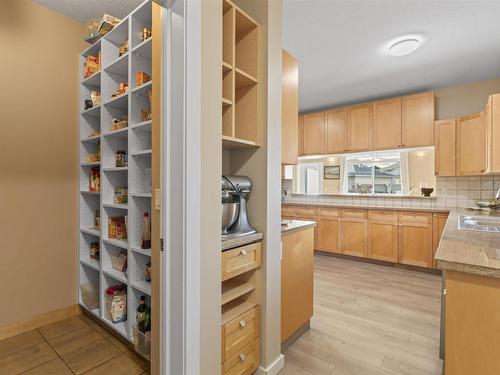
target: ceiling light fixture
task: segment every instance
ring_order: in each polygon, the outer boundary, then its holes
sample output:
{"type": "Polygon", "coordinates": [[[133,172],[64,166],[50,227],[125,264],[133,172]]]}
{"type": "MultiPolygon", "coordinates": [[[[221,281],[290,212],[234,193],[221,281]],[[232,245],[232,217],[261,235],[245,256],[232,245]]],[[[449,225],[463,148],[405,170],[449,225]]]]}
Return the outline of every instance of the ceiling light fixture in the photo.
{"type": "Polygon", "coordinates": [[[390,56],[399,57],[408,55],[416,51],[421,46],[423,42],[423,38],[415,35],[409,36],[404,36],[390,42],[387,52],[390,56]]]}

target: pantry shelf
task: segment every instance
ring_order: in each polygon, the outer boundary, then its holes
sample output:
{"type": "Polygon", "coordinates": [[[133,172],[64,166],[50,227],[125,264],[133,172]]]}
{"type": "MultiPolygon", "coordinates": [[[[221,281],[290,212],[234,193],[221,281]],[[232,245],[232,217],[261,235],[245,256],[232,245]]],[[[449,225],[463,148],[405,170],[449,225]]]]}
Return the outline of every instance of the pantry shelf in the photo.
{"type": "Polygon", "coordinates": [[[100,107],[102,106],[98,105],[100,106],[95,106],[81,112],[82,115],[85,116],[93,116],[95,117],[99,115],[100,113],[100,107]]]}
{"type": "Polygon", "coordinates": [[[151,60],[152,56],[152,46],[151,48],[152,42],[152,37],[150,37],[136,46],[132,50],[133,53],[143,57],[151,60]]]}
{"type": "Polygon", "coordinates": [[[81,227],[80,232],[91,235],[96,237],[100,237],[101,235],[99,231],[95,229],[91,228],[82,228],[81,227]]]}
{"type": "Polygon", "coordinates": [[[104,168],[103,171],[106,172],[119,172],[128,171],[128,167],[110,167],[108,168],[104,168]]]}
{"type": "Polygon", "coordinates": [[[111,208],[124,210],[128,210],[128,205],[126,204],[118,204],[113,203],[109,204],[103,204],[103,207],[107,208],[111,208]]]}
{"type": "Polygon", "coordinates": [[[98,260],[92,259],[80,259],[80,262],[98,271],[100,270],[100,264],[98,260]]]}
{"type": "Polygon", "coordinates": [[[98,135],[94,135],[86,138],[82,138],[79,140],[83,143],[95,143],[99,141],[101,137],[101,136],[99,133],[98,135]]]}
{"type": "Polygon", "coordinates": [[[118,247],[125,249],[128,249],[128,244],[126,240],[112,239],[103,239],[103,242],[118,247]]]}
{"type": "Polygon", "coordinates": [[[125,109],[128,105],[128,92],[125,93],[114,97],[113,97],[104,103],[104,106],[120,108],[125,109]]]}
{"type": "Polygon", "coordinates": [[[100,70],[96,72],[82,81],[82,85],[93,87],[100,87],[100,85],[101,77],[100,79],[101,72],[100,70]]]}
{"type": "Polygon", "coordinates": [[[115,270],[111,268],[104,270],[103,268],[103,273],[108,276],[112,278],[121,282],[122,283],[127,284],[128,282],[126,273],[115,270]]]}
{"type": "Polygon", "coordinates": [[[136,124],[131,127],[131,128],[135,130],[135,129],[139,129],[149,131],[151,131],[151,128],[152,120],[148,120],[136,124]]]}
{"type": "Polygon", "coordinates": [[[130,154],[133,156],[147,156],[152,154],[152,150],[151,149],[147,149],[149,150],[138,151],[130,154]]]}
{"type": "Polygon", "coordinates": [[[142,192],[134,192],[136,193],[131,193],[132,197],[141,198],[151,198],[152,196],[152,194],[148,192],[140,193],[142,192]]]}
{"type": "Polygon", "coordinates": [[[152,83],[152,81],[149,81],[139,86],[135,87],[132,91],[133,94],[139,95],[143,94],[145,95],[147,94],[142,92],[145,91],[149,89],[151,89],[152,83]]]}
{"type": "Polygon", "coordinates": [[[140,254],[145,255],[150,257],[151,255],[151,249],[144,249],[137,247],[131,247],[131,250],[140,254]]]}
{"type": "Polygon", "coordinates": [[[116,130],[107,132],[103,134],[103,137],[113,137],[124,138],[128,137],[128,128],[124,128],[116,130]]]}
{"type": "Polygon", "coordinates": [[[133,281],[135,282],[131,282],[132,287],[148,295],[151,295],[151,284],[150,282],[142,281],[133,281]]]}

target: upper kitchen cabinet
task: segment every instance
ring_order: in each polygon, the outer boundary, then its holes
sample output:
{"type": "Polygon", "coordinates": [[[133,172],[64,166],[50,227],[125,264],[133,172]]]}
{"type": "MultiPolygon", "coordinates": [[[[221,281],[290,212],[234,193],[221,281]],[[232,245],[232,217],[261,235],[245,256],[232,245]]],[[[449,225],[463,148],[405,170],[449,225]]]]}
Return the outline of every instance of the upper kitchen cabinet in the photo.
{"type": "Polygon", "coordinates": [[[372,102],[363,104],[352,106],[348,108],[348,118],[347,147],[347,151],[352,152],[372,150],[372,102]]]}
{"type": "Polygon", "coordinates": [[[330,154],[347,152],[347,142],[348,124],[347,109],[343,108],[339,108],[325,112],[325,153],[330,154]]]}
{"type": "Polygon", "coordinates": [[[281,136],[282,140],[281,147],[281,160],[282,164],[297,164],[298,160],[298,84],[298,61],[291,55],[283,49],[282,54],[282,128],[281,136]]]}
{"type": "Polygon", "coordinates": [[[494,95],[490,95],[487,102],[485,111],[486,133],[486,141],[487,143],[486,148],[487,152],[486,159],[486,173],[500,173],[500,94],[496,94],[494,95]]]}
{"type": "Polygon", "coordinates": [[[485,112],[479,113],[459,118],[457,122],[457,143],[456,147],[457,157],[457,175],[464,176],[483,175],[486,169],[486,133],[485,112]]]}
{"type": "Polygon", "coordinates": [[[223,0],[223,18],[222,39],[223,43],[222,80],[222,142],[224,148],[241,148],[258,146],[259,123],[258,118],[258,46],[259,25],[246,13],[229,1],[223,0]]]}
{"type": "Polygon", "coordinates": [[[451,119],[447,120],[435,121],[435,176],[456,176],[456,119],[451,119]]]}
{"type": "Polygon", "coordinates": [[[373,103],[373,137],[373,150],[393,149],[401,147],[402,141],[402,101],[401,97],[400,97],[379,101],[373,103]]]}
{"type": "Polygon", "coordinates": [[[403,97],[402,100],[402,147],[410,147],[429,146],[434,144],[434,92],[427,92],[403,97]]]}
{"type": "Polygon", "coordinates": [[[313,113],[305,115],[304,120],[304,155],[318,155],[323,153],[324,148],[325,114],[323,111],[318,113],[313,113]]]}
{"type": "Polygon", "coordinates": [[[302,115],[298,117],[298,155],[300,156],[304,155],[304,123],[305,117],[306,116],[302,115]]]}

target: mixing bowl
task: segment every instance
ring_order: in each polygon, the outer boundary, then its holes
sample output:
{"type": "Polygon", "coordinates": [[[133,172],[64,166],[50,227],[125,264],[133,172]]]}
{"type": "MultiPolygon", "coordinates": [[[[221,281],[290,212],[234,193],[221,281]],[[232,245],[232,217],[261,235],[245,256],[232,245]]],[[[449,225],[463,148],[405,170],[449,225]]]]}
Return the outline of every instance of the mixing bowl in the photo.
{"type": "Polygon", "coordinates": [[[239,211],[239,203],[223,203],[221,204],[222,216],[221,227],[222,233],[225,233],[237,219],[239,211]]]}

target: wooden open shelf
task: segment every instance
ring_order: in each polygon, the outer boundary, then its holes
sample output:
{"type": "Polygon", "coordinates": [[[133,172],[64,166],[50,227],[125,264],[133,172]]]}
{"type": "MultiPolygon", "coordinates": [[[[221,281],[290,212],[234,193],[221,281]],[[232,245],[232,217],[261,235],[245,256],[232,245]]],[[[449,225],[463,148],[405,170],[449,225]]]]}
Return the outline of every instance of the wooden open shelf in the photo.
{"type": "Polygon", "coordinates": [[[251,301],[246,301],[242,302],[238,300],[235,300],[223,306],[222,311],[222,319],[221,324],[223,325],[255,307],[257,304],[251,301]]]}
{"type": "Polygon", "coordinates": [[[252,147],[258,147],[258,128],[259,124],[258,117],[258,40],[259,26],[255,20],[229,0],[223,0],[223,31],[222,35],[223,43],[222,78],[222,135],[223,147],[229,149],[252,147]]]}
{"type": "Polygon", "coordinates": [[[236,279],[230,279],[225,282],[223,282],[222,287],[222,298],[221,305],[224,305],[248,293],[252,292],[256,288],[254,282],[236,279]]]}

